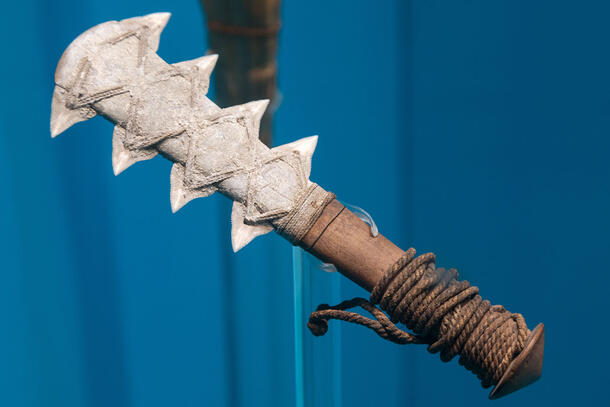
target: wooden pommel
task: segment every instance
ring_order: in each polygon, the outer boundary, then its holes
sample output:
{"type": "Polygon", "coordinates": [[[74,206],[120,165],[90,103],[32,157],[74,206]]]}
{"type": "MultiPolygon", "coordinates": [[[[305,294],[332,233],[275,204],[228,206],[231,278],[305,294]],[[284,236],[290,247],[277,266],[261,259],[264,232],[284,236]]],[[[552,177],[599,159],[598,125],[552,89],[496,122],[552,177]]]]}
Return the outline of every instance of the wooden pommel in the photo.
{"type": "Polygon", "coordinates": [[[500,380],[489,395],[489,399],[497,399],[503,397],[528,385],[536,381],[540,378],[542,371],[545,335],[544,325],[541,323],[532,331],[528,339],[525,347],[517,357],[512,362],[500,380]]]}

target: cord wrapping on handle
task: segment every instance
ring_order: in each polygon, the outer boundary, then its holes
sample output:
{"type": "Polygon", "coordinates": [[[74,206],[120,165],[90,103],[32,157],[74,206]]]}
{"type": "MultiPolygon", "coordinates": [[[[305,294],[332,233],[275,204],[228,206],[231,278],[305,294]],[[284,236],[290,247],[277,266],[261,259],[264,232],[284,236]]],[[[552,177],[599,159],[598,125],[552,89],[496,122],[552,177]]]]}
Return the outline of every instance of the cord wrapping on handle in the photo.
{"type": "Polygon", "coordinates": [[[428,253],[415,257],[415,251],[412,247],[396,261],[372,290],[370,299],[356,298],[341,303],[335,306],[321,305],[310,316],[308,327],[315,336],[324,335],[328,329],[328,320],[337,319],[366,326],[383,338],[399,344],[428,344],[428,352],[439,353],[442,361],[446,362],[460,354],[459,363],[476,374],[485,388],[497,383],[510,363],[521,351],[530,332],[521,314],[512,314],[499,304],[493,306],[479,295],[478,287],[472,286],[466,281],[458,281],[458,272],[454,269],[435,268],[435,254],[428,253]],[[360,307],[372,314],[374,320],[346,309],[360,307]],[[396,326],[397,321],[405,324],[414,334],[406,332],[396,326]]]}

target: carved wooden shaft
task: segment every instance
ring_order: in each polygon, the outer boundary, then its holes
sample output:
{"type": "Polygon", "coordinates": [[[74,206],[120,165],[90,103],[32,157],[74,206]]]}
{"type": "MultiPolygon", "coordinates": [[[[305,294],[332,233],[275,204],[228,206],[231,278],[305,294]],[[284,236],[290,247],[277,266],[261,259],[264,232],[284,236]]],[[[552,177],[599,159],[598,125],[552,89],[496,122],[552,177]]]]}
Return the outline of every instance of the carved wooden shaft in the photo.
{"type": "Polygon", "coordinates": [[[299,245],[322,261],[334,264],[341,273],[360,286],[370,292],[390,266],[402,255],[403,251],[382,235],[371,237],[370,227],[338,201],[334,200],[330,203],[299,245]]]}
{"type": "MultiPolygon", "coordinates": [[[[370,227],[338,201],[334,199],[325,209],[306,235],[298,244],[303,248],[321,260],[335,265],[338,271],[357,284],[370,292],[386,272],[403,253],[401,249],[380,234],[374,238],[371,234],[370,227]]],[[[539,324],[531,333],[522,351],[512,362],[489,396],[493,399],[499,398],[526,386],[539,378],[541,373],[544,344],[544,324],[539,324]]]]}

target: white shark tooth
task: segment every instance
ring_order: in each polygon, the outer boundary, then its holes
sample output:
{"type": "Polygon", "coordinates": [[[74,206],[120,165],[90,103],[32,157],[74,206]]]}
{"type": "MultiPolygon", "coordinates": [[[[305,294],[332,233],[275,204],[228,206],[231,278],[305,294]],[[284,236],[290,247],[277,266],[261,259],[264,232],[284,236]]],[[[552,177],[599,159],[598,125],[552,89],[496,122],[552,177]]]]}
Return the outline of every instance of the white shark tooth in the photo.
{"type": "Polygon", "coordinates": [[[62,133],[76,123],[87,120],[95,116],[95,111],[87,107],[84,107],[76,109],[71,109],[66,106],[66,102],[67,92],[57,85],[54,90],[52,101],[50,127],[51,135],[53,138],[62,133]]]}
{"type": "Polygon", "coordinates": [[[196,189],[190,189],[184,185],[184,178],[185,170],[184,166],[176,162],[172,167],[170,177],[170,199],[172,212],[175,213],[190,201],[196,198],[206,197],[211,195],[217,190],[216,187],[212,186],[196,189]]]}
{"type": "Polygon", "coordinates": [[[272,151],[283,152],[288,152],[293,151],[299,153],[302,159],[306,178],[309,178],[311,170],[311,165],[312,157],[316,147],[318,139],[318,135],[313,135],[315,136],[306,137],[293,142],[289,143],[273,148],[272,151]]]}
{"type": "Polygon", "coordinates": [[[244,247],[256,237],[270,232],[273,228],[269,224],[249,225],[245,224],[244,221],[246,210],[245,206],[236,201],[233,204],[231,218],[232,227],[231,232],[231,239],[233,251],[236,252],[244,247]]]}
{"type": "Polygon", "coordinates": [[[266,99],[250,102],[243,105],[252,115],[253,127],[256,135],[260,134],[259,133],[260,122],[270,101],[266,99]]]}
{"type": "Polygon", "coordinates": [[[211,54],[213,55],[208,55],[188,61],[183,61],[172,65],[181,70],[189,72],[197,78],[199,87],[204,94],[206,94],[209,87],[210,76],[215,66],[218,59],[218,54],[211,54]]]}
{"type": "Polygon", "coordinates": [[[252,115],[251,119],[252,121],[252,126],[254,133],[258,137],[260,129],[260,122],[270,101],[268,98],[261,100],[250,102],[243,105],[252,115]]]}
{"type": "Polygon", "coordinates": [[[254,119],[259,120],[261,119],[269,103],[269,99],[264,99],[262,100],[254,101],[244,104],[243,106],[253,113],[254,117],[254,119]]]}
{"type": "Polygon", "coordinates": [[[168,12],[157,12],[159,13],[154,13],[144,16],[131,18],[119,21],[119,24],[123,27],[129,30],[138,30],[144,27],[148,27],[149,31],[149,36],[147,39],[147,46],[155,52],[157,51],[160,39],[160,36],[168,21],[172,14],[168,12]]]}
{"type": "Polygon", "coordinates": [[[127,132],[123,127],[116,125],[114,129],[112,143],[113,147],[112,156],[112,162],[114,174],[118,175],[136,162],[142,161],[154,158],[159,153],[153,148],[148,148],[133,150],[125,149],[124,141],[127,136],[127,132]]]}
{"type": "Polygon", "coordinates": [[[238,105],[228,107],[223,109],[219,114],[223,116],[230,115],[243,115],[251,119],[255,125],[258,135],[258,129],[259,123],[266,109],[269,104],[269,99],[264,99],[260,100],[254,101],[238,105]]]}

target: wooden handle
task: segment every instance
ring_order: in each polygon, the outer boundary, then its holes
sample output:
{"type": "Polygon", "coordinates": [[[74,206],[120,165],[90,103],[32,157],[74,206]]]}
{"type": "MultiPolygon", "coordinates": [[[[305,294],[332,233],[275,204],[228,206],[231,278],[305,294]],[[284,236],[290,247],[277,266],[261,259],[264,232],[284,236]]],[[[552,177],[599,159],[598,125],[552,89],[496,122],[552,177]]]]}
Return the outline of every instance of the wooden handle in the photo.
{"type": "MultiPolygon", "coordinates": [[[[341,273],[370,292],[385,273],[404,252],[383,236],[372,237],[369,226],[335,199],[326,207],[321,215],[298,245],[325,262],[334,264],[341,273]]],[[[489,396],[492,399],[502,397],[536,381],[541,376],[544,348],[544,324],[539,324],[530,334],[522,351],[511,363],[489,396]]]]}
{"type": "Polygon", "coordinates": [[[299,244],[303,248],[321,260],[325,262],[334,264],[341,273],[357,284],[370,292],[390,266],[402,255],[403,251],[382,235],[373,237],[369,226],[335,199],[326,207],[321,215],[299,244]]]}

